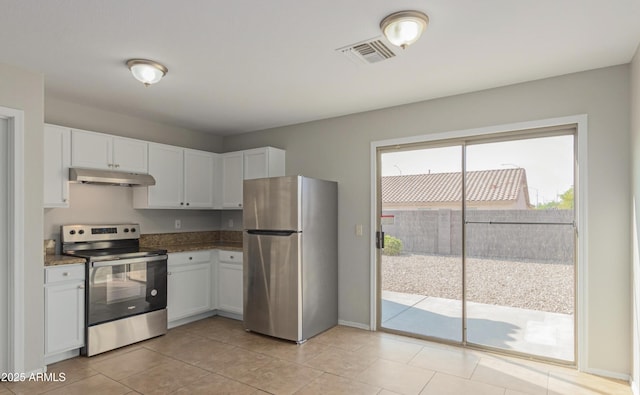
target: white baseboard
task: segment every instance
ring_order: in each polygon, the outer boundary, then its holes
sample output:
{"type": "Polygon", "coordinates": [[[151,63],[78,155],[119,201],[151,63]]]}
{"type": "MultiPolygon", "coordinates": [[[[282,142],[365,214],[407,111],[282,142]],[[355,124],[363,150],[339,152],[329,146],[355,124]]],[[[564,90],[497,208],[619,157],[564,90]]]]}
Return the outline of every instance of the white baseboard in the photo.
{"type": "Polygon", "coordinates": [[[610,378],[621,380],[628,382],[631,382],[631,378],[630,375],[617,372],[607,371],[607,370],[591,368],[587,368],[587,369],[582,370],[583,372],[600,376],[610,378]]]}
{"type": "Polygon", "coordinates": [[[340,325],[361,329],[369,331],[371,330],[370,326],[365,324],[354,322],[342,320],[339,320],[338,323],[340,325]]]}
{"type": "Polygon", "coordinates": [[[243,321],[243,315],[235,313],[228,312],[222,311],[218,311],[217,310],[216,315],[223,317],[241,321],[243,321]]]}
{"type": "Polygon", "coordinates": [[[170,329],[183,325],[203,319],[216,315],[216,311],[210,311],[203,313],[168,322],[167,327],[169,329],[170,329]]]}
{"type": "MultiPolygon", "coordinates": [[[[49,356],[45,356],[44,361],[45,365],[49,365],[60,361],[76,357],[80,355],[80,349],[74,349],[67,351],[63,352],[49,356]]],[[[46,372],[46,368],[44,371],[46,372]]]]}
{"type": "Polygon", "coordinates": [[[32,375],[42,374],[47,372],[47,370],[46,366],[41,368],[29,371],[24,374],[28,377],[29,377],[32,375]]]}

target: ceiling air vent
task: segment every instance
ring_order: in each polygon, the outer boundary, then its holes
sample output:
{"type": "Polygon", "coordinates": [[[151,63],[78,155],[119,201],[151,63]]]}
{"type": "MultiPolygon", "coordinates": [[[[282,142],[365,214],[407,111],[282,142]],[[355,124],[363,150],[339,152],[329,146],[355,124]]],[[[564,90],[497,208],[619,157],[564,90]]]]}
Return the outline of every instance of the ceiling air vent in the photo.
{"type": "Polygon", "coordinates": [[[396,54],[388,48],[386,44],[379,38],[373,39],[361,42],[337,49],[336,51],[340,52],[348,56],[350,59],[369,64],[379,62],[396,56],[396,54]]]}

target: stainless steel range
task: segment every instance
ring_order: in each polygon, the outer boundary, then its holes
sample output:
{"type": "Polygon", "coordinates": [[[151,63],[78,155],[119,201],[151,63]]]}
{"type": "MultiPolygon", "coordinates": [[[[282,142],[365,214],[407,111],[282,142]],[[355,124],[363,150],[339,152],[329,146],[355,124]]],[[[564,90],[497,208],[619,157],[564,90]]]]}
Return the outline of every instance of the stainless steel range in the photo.
{"type": "Polygon", "coordinates": [[[167,333],[167,259],[166,250],[140,248],[139,243],[140,226],[136,224],[123,224],[121,225],[66,225],[61,227],[62,252],[66,255],[70,255],[86,259],[86,285],[85,301],[86,345],[81,351],[83,355],[91,356],[136,342],[167,333]]]}

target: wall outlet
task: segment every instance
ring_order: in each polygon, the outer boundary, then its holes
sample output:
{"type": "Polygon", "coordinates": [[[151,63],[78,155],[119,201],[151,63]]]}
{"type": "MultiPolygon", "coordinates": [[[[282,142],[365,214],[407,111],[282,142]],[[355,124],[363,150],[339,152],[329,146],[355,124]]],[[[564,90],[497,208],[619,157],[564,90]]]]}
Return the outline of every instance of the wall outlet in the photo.
{"type": "Polygon", "coordinates": [[[175,222],[175,226],[174,224],[175,229],[181,229],[181,221],[180,219],[176,219],[175,222]]]}
{"type": "Polygon", "coordinates": [[[228,222],[228,228],[230,228],[230,229],[234,227],[234,221],[233,219],[229,219],[228,222]]]}

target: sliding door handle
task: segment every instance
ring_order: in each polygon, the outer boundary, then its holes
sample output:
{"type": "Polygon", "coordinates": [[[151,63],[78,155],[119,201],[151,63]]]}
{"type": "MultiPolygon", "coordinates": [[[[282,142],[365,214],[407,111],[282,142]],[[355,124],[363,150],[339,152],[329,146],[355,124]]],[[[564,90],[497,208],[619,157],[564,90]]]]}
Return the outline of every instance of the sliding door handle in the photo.
{"type": "Polygon", "coordinates": [[[376,231],[376,248],[380,249],[384,249],[384,232],[380,231],[376,231]]]}

